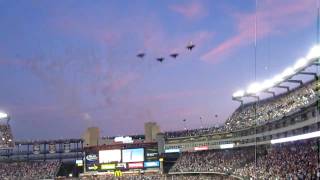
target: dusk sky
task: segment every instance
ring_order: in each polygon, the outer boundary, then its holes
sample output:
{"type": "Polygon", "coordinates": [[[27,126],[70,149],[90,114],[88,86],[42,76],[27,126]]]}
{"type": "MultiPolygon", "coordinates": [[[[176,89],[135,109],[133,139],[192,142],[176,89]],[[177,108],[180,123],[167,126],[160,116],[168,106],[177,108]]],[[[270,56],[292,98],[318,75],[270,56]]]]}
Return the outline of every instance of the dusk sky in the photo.
{"type": "MultiPolygon", "coordinates": [[[[100,126],[102,135],[116,135],[143,134],[143,123],[149,121],[156,121],[163,131],[175,130],[212,125],[222,124],[240,104],[230,98],[236,90],[244,88],[254,81],[254,48],[255,0],[94,0],[65,0],[61,1],[47,0],[0,0],[0,109],[10,114],[14,138],[19,139],[80,138],[87,126],[100,126]],[[197,46],[191,51],[187,51],[185,47],[191,41],[197,46]],[[171,52],[181,53],[176,60],[168,56],[171,52]],[[135,57],[138,52],[145,52],[146,56],[142,59],[135,57]],[[166,57],[163,63],[156,61],[158,57],[166,57]],[[183,119],[187,120],[185,125],[183,119]]],[[[301,57],[306,55],[309,50],[316,42],[317,0],[258,0],[257,14],[257,80],[263,80],[281,72],[301,57]]]]}

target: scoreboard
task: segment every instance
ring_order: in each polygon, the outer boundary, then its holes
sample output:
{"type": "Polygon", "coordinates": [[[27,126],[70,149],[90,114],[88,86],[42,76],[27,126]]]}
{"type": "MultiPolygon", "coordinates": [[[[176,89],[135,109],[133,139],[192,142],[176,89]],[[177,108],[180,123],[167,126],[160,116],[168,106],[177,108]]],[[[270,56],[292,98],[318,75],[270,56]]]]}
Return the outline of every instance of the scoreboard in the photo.
{"type": "Polygon", "coordinates": [[[154,169],[160,167],[159,157],[157,145],[153,147],[140,147],[134,148],[112,149],[101,149],[93,151],[86,151],[85,161],[85,165],[86,171],[110,172],[114,172],[136,170],[145,170],[150,168],[154,169]]]}

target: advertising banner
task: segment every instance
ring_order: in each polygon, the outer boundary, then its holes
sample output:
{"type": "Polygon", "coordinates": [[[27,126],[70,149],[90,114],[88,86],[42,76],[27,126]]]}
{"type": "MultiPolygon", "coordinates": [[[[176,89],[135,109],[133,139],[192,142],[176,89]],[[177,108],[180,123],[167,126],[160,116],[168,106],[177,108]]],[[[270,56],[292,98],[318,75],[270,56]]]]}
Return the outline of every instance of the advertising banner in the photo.
{"type": "Polygon", "coordinates": [[[40,154],[40,145],[38,144],[33,144],[33,154],[40,154]]]}
{"type": "Polygon", "coordinates": [[[65,143],[64,146],[64,152],[66,153],[70,152],[71,148],[70,147],[70,143],[65,143]]]}
{"type": "Polygon", "coordinates": [[[160,166],[160,162],[158,161],[152,161],[148,162],[144,162],[144,167],[146,168],[159,167],[160,166]]]}
{"type": "Polygon", "coordinates": [[[101,164],[101,170],[114,170],[116,166],[116,164],[101,164]]]}
{"type": "Polygon", "coordinates": [[[49,153],[51,153],[52,154],[56,152],[56,144],[52,143],[50,144],[49,145],[48,150],[49,148],[49,153]]]}
{"type": "Polygon", "coordinates": [[[128,163],[128,167],[131,169],[139,169],[143,168],[143,162],[138,162],[136,163],[128,163]]]}
{"type": "Polygon", "coordinates": [[[158,148],[156,147],[152,148],[146,148],[145,151],[145,161],[157,161],[159,158],[158,152],[158,148]]]}
{"type": "Polygon", "coordinates": [[[87,154],[85,158],[86,162],[86,167],[87,171],[97,171],[99,168],[98,163],[99,165],[98,160],[98,155],[96,154],[87,154]]]}
{"type": "Polygon", "coordinates": [[[127,164],[125,163],[117,163],[116,165],[116,169],[122,169],[120,170],[127,169],[127,164]]]}

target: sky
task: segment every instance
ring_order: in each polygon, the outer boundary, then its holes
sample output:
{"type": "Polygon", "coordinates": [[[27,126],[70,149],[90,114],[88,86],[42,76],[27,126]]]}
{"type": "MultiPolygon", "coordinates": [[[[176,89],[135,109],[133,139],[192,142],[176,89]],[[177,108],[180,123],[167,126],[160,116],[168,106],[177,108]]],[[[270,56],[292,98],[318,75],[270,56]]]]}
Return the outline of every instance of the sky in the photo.
{"type": "Polygon", "coordinates": [[[185,128],[198,128],[222,124],[240,104],[232,100],[232,95],[236,90],[244,88],[255,80],[260,81],[279,73],[305,55],[316,42],[317,0],[256,0],[231,0],[163,0],[159,1],[137,0],[68,0],[60,1],[38,0],[23,1],[15,0],[0,0],[0,80],[1,84],[0,97],[0,110],[9,113],[11,117],[10,122],[15,139],[35,139],[76,138],[81,137],[86,128],[92,126],[100,127],[102,136],[110,136],[143,134],[144,122],[153,121],[158,123],[163,131],[181,130],[185,128]],[[197,46],[189,52],[185,47],[190,41],[197,46]],[[255,75],[254,41],[257,45],[256,70],[255,75]],[[147,53],[143,59],[136,58],[136,54],[142,52],[147,53]],[[180,53],[177,59],[170,58],[169,53],[180,53]],[[164,63],[159,63],[154,59],[164,57],[164,63]]]}

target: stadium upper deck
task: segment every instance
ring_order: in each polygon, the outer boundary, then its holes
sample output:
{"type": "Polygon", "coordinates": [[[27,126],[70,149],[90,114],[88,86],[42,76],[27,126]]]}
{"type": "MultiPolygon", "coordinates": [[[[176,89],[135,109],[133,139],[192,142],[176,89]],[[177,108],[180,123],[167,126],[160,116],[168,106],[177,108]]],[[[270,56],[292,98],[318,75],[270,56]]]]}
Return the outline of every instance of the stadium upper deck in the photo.
{"type": "Polygon", "coordinates": [[[233,94],[233,99],[241,102],[241,104],[226,121],[224,125],[220,127],[214,127],[198,129],[170,132],[165,133],[166,138],[186,137],[208,135],[218,133],[224,133],[236,131],[267,123],[273,121],[278,120],[284,117],[299,111],[302,108],[308,107],[310,105],[315,103],[317,99],[316,90],[318,87],[317,81],[318,77],[317,73],[306,71],[308,67],[314,65],[319,66],[320,46],[315,46],[310,51],[306,57],[298,60],[294,66],[286,69],[280,74],[269,80],[267,80],[262,83],[254,83],[248,87],[246,91],[241,90],[233,94]],[[314,79],[308,82],[304,83],[300,80],[291,79],[298,74],[312,75],[314,79]],[[276,95],[271,89],[276,87],[288,89],[285,93],[276,95]],[[299,83],[299,86],[290,90],[288,86],[280,85],[286,82],[294,82],[299,83]],[[274,96],[260,101],[259,95],[264,92],[265,93],[272,93],[274,96]],[[242,103],[245,97],[249,98],[252,97],[256,99],[256,101],[245,104],[242,103]]]}

